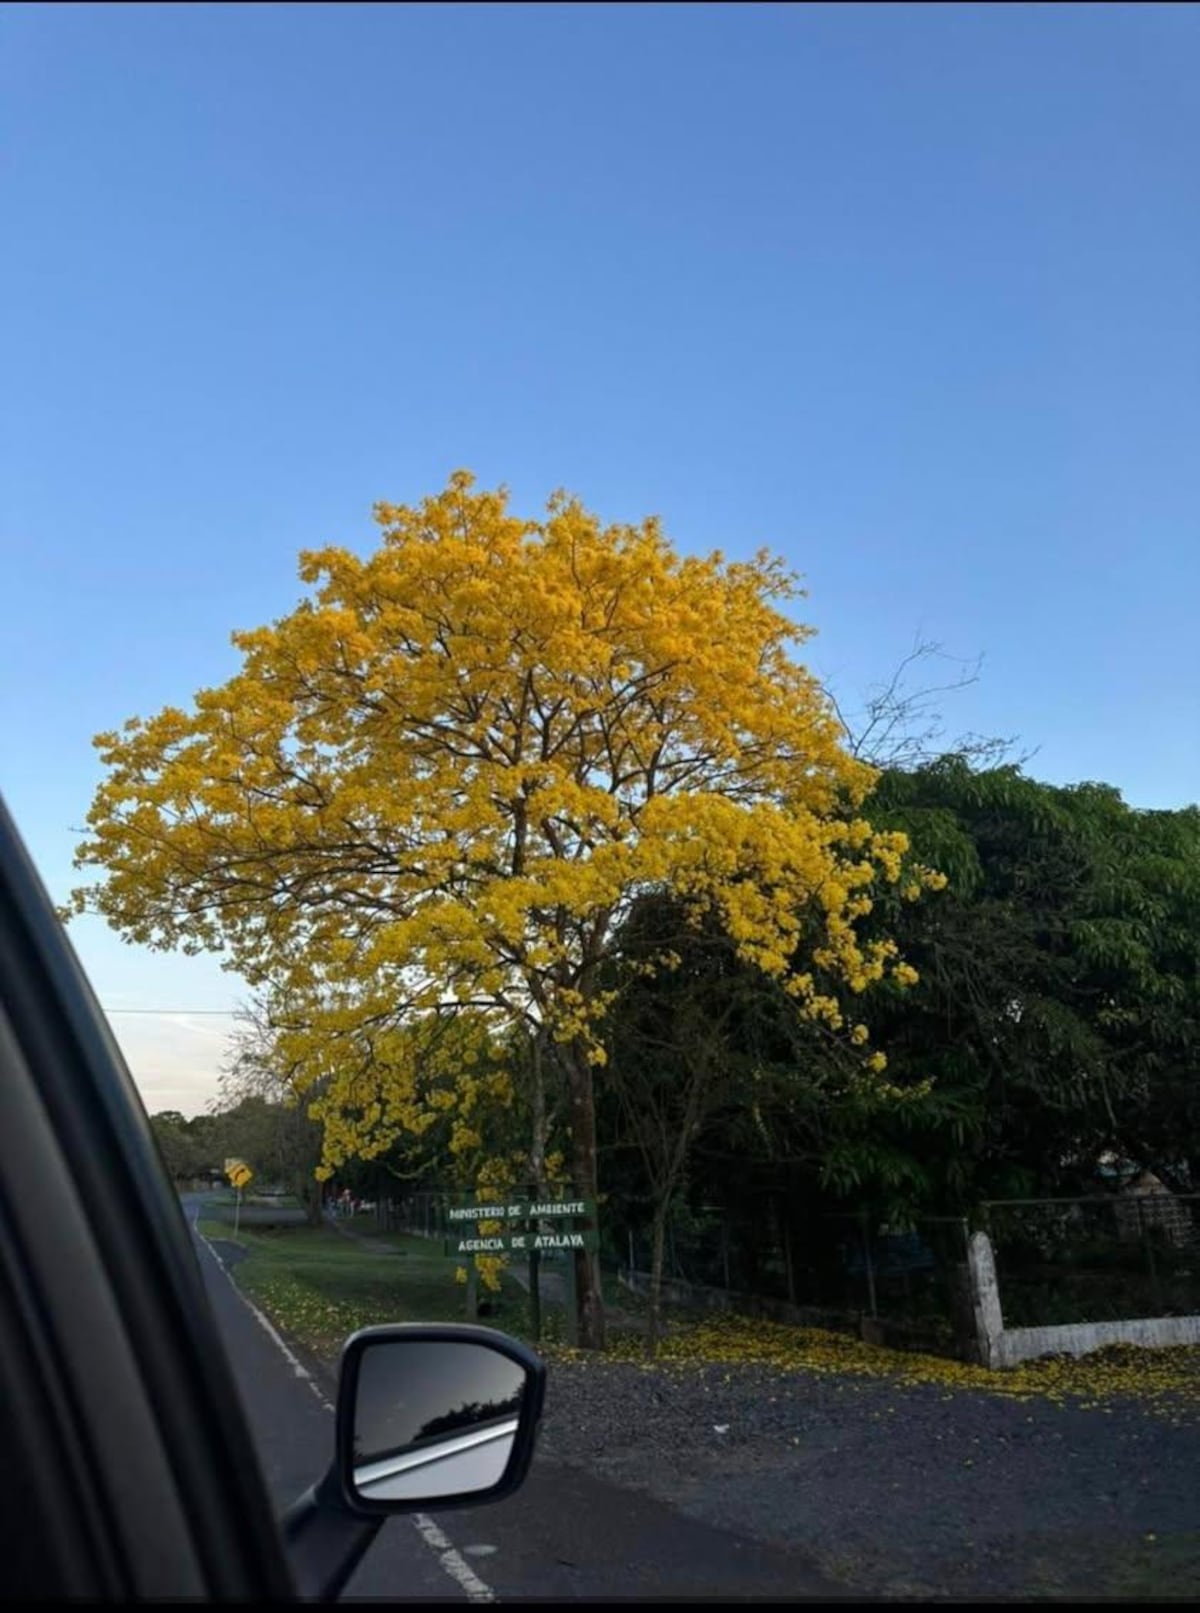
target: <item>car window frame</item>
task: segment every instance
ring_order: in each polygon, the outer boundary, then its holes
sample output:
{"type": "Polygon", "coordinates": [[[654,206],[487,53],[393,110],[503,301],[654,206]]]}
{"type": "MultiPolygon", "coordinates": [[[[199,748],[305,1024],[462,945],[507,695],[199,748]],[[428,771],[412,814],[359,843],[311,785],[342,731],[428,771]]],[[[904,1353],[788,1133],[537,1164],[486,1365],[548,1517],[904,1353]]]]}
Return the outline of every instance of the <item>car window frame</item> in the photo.
{"type": "Polygon", "coordinates": [[[144,1526],[157,1507],[146,1481],[135,1482],[128,1437],[123,1455],[104,1434],[94,1394],[97,1373],[122,1371],[122,1384],[145,1411],[140,1438],[148,1464],[168,1487],[185,1524],[195,1567],[179,1560],[181,1592],[219,1599],[293,1600],[295,1583],[229,1363],[212,1314],[180,1202],[166,1174],[139,1095],[92,990],[4,802],[0,798],[0,1014],[4,1027],[3,1080],[8,1083],[10,1116],[24,1115],[24,1131],[0,1139],[0,1190],[7,1268],[36,1295],[43,1336],[28,1335],[39,1366],[64,1405],[74,1406],[78,1437],[91,1445],[90,1471],[109,1513],[108,1532],[128,1580],[138,1586],[162,1571],[162,1546],[144,1526]],[[67,1262],[82,1292],[91,1284],[97,1306],[106,1293],[120,1322],[104,1338],[108,1365],[96,1361],[97,1339],[81,1336],[50,1274],[52,1261],[67,1262]],[[44,1189],[76,1216],[76,1242],[63,1215],[46,1225],[28,1202],[28,1183],[18,1204],[7,1189],[20,1176],[14,1149],[35,1147],[44,1189]],[[157,1431],[162,1460],[152,1457],[150,1428],[157,1431]]]}

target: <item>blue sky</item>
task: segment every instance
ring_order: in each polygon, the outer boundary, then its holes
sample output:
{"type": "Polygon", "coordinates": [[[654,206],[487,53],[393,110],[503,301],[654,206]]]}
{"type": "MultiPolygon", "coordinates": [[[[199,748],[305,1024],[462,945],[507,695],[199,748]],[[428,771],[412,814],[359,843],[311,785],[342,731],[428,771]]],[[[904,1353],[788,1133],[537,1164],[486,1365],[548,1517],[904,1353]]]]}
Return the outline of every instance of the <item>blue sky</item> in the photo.
{"type": "MultiPolygon", "coordinates": [[[[72,848],[97,778],[91,734],[220,680],[234,668],[227,633],[286,612],[300,595],[293,559],[302,546],[369,543],[373,500],[416,500],[465,465],[531,512],[564,484],[613,520],[658,512],[681,548],[776,549],[807,577],[812,665],[853,700],[923,636],[985,667],[947,712],[949,728],[1018,735],[1042,778],[1111,780],[1137,805],[1177,805],[1200,798],[1196,639],[1200,570],[1200,11],[1183,6],[270,6],[9,4],[0,15],[0,299],[4,385],[0,391],[3,789],[56,897],[70,888],[72,848]]],[[[111,1008],[228,1009],[242,993],[211,959],[165,958],[125,946],[93,920],[73,933],[102,1000],[111,1008]]],[[[120,1013],[114,1021],[150,1108],[200,1108],[213,1089],[227,1025],[217,1017],[120,1013]]]]}

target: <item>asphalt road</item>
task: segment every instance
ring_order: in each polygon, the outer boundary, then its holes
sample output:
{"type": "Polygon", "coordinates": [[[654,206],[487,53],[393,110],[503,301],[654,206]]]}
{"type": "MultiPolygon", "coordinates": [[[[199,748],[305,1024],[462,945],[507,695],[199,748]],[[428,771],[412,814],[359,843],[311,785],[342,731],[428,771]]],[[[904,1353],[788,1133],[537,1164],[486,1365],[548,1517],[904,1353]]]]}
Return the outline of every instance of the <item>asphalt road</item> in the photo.
{"type": "MultiPolygon", "coordinates": [[[[686,1518],[655,1499],[539,1457],[520,1493],[496,1505],[415,1518],[389,1519],[347,1589],[347,1597],[427,1600],[706,1599],[732,1600],[771,1597],[827,1599],[835,1590],[802,1555],[702,1521],[686,1518]]],[[[240,1387],[267,1484],[281,1510],[327,1467],[333,1440],[332,1385],[315,1365],[300,1362],[257,1316],[221,1265],[237,1251],[207,1244],[197,1236],[198,1253],[218,1325],[240,1387]]],[[[185,1203],[190,1221],[196,1203],[185,1203]]]]}

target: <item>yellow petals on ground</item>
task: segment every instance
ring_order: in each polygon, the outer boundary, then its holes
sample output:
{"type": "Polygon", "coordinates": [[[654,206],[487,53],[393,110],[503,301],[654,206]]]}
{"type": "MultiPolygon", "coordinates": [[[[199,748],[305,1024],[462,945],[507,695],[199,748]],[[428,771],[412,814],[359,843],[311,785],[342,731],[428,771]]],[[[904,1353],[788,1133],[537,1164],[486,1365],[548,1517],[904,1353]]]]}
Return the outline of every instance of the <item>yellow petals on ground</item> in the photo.
{"type": "MultiPolygon", "coordinates": [[[[953,1392],[981,1392],[1019,1401],[1037,1399],[1103,1413],[1111,1404],[1131,1400],[1174,1417],[1185,1413],[1200,1421],[1200,1346],[1151,1351],[1121,1346],[1076,1359],[1057,1357],[1031,1362],[1006,1371],[993,1371],[956,1360],[867,1344],[850,1335],[736,1316],[673,1321],[660,1343],[657,1361],[646,1368],[668,1374],[714,1365],[765,1367],[792,1374],[820,1373],[889,1380],[900,1386],[931,1386],[953,1392]]],[[[632,1333],[616,1339],[609,1354],[628,1360],[644,1360],[645,1342],[632,1333]]],[[[562,1351],[564,1358],[579,1359],[577,1353],[562,1351]]]]}

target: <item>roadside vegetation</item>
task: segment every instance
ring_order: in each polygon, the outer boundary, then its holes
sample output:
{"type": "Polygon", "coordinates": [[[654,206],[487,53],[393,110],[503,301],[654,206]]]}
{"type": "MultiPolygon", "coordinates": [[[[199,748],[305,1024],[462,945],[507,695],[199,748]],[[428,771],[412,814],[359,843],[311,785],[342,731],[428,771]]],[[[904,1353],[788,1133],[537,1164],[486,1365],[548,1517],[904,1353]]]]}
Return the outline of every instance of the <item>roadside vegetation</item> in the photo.
{"type": "MultiPolygon", "coordinates": [[[[464,1286],[456,1280],[456,1263],[443,1255],[440,1242],[396,1234],[364,1244],[329,1226],[263,1225],[243,1222],[237,1237],[238,1256],[232,1267],[235,1281],[281,1330],[314,1354],[332,1364],[348,1334],[361,1327],[390,1322],[465,1320],[464,1286]]],[[[486,1297],[482,1319],[519,1336],[530,1337],[528,1295],[512,1275],[505,1273],[499,1292],[486,1297]]],[[[206,1206],[198,1224],[202,1235],[221,1246],[233,1242],[229,1207],[206,1206]]],[[[550,1305],[543,1310],[544,1333],[549,1342],[562,1335],[562,1313],[550,1305]]]]}

